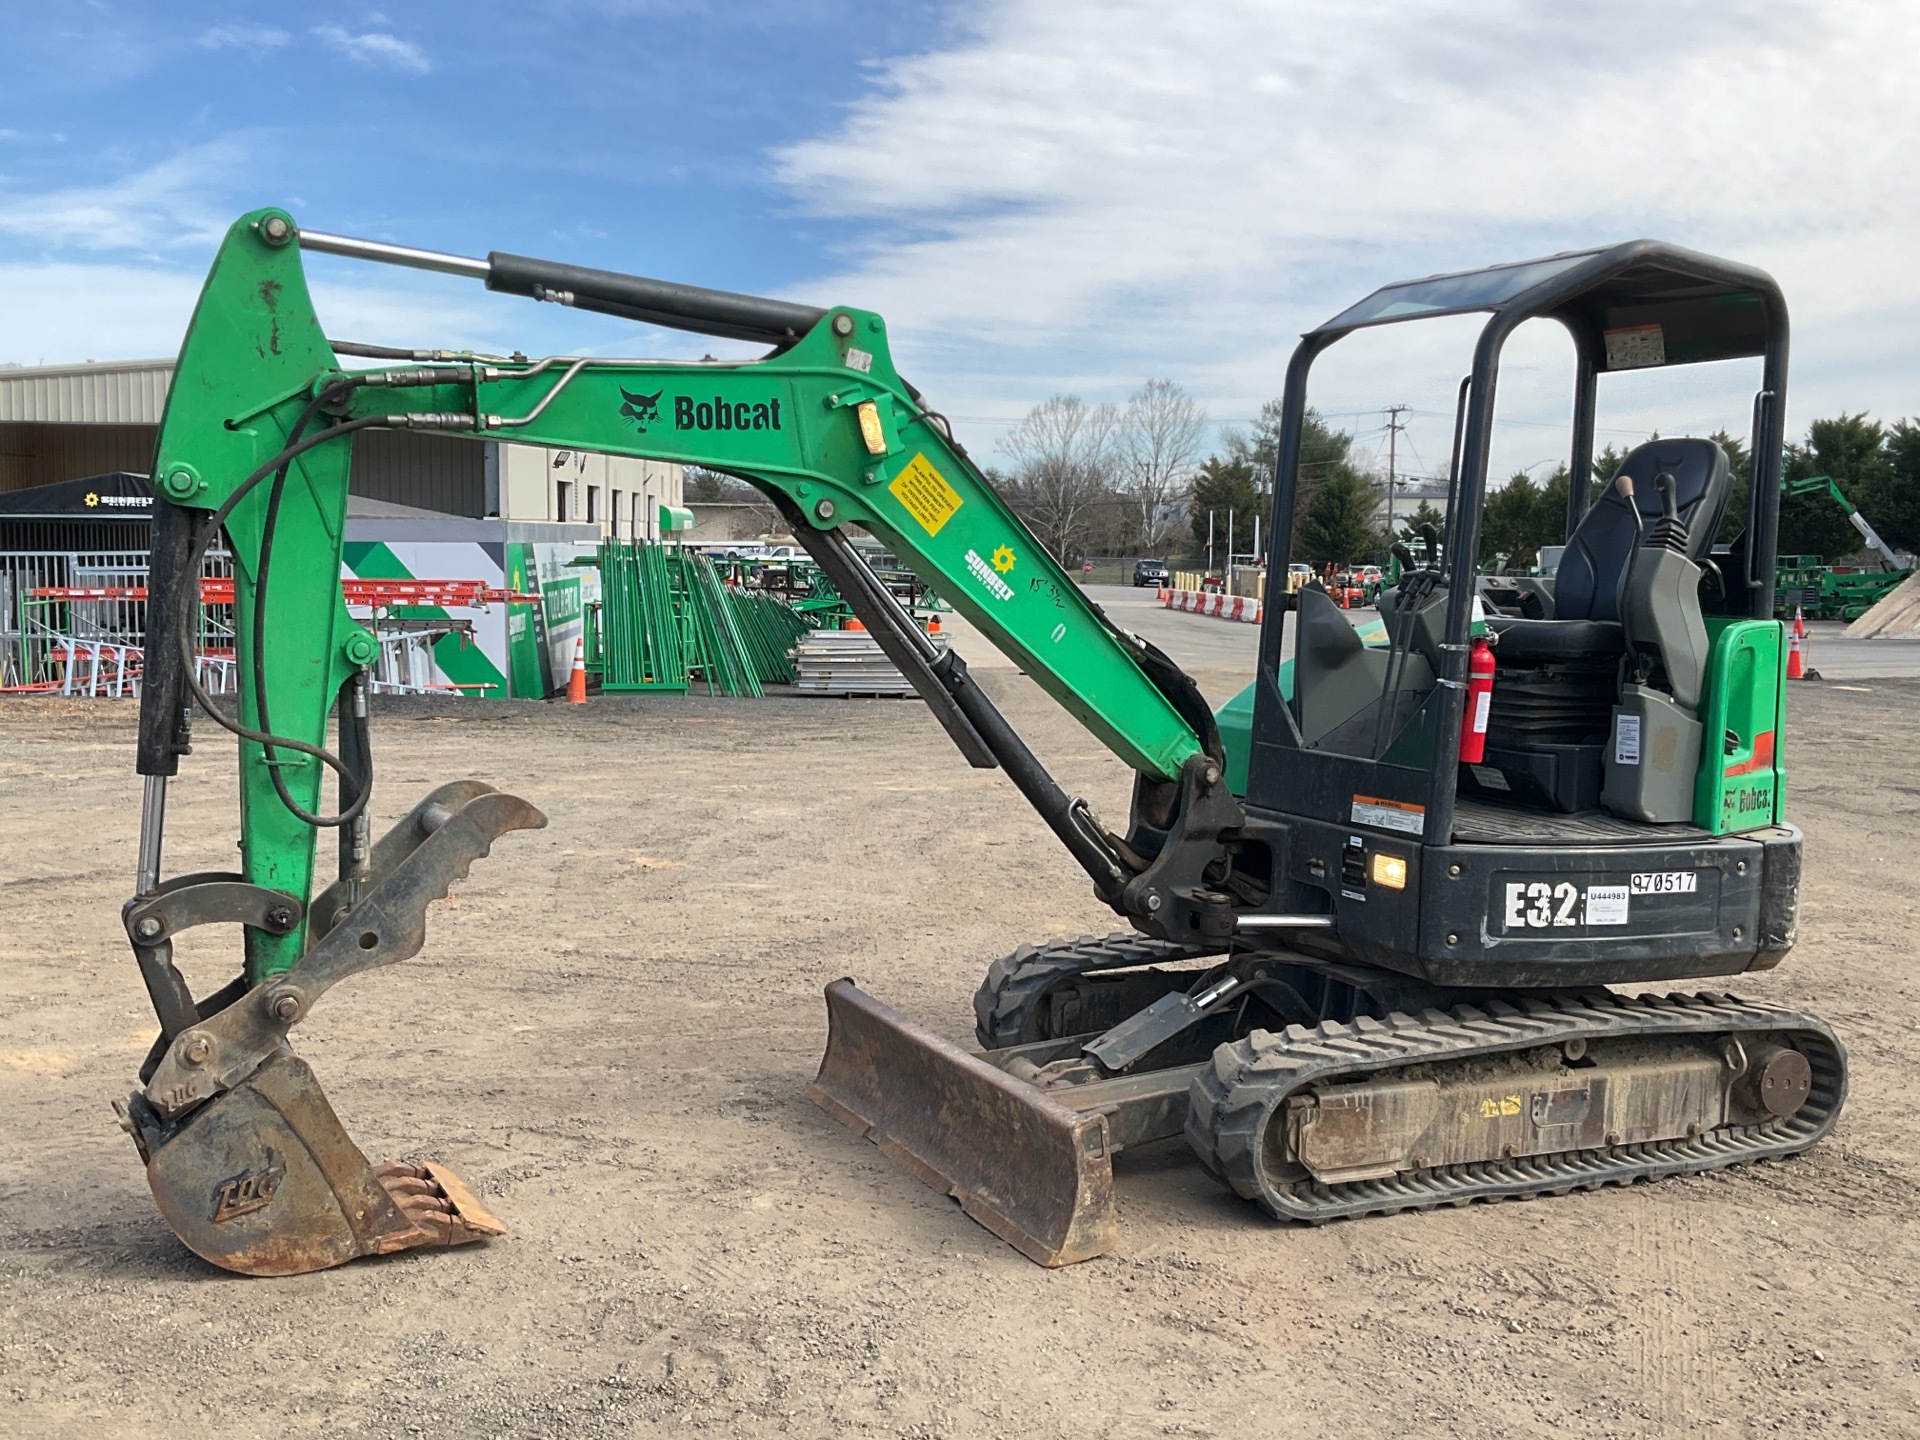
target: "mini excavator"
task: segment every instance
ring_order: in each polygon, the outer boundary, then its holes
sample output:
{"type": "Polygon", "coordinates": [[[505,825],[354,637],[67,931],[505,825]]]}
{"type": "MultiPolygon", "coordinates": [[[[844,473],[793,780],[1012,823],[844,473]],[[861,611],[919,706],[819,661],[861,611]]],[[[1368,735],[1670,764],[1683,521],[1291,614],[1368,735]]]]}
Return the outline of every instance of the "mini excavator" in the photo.
{"type": "Polygon", "coordinates": [[[1646,240],[1386,286],[1303,337],[1287,371],[1269,573],[1290,560],[1309,374],[1320,354],[1358,329],[1470,313],[1487,317],[1458,395],[1446,528],[1401,554],[1401,577],[1361,627],[1315,584],[1268,603],[1254,684],[1215,713],[1167,655],[1110,622],[999,500],[941,416],[895,370],[879,315],[738,295],[499,253],[475,259],[314,232],[273,208],[242,217],[225,236],[186,336],[158,440],[148,652],[137,761],[145,782],[137,887],[124,918],[161,1030],[122,1114],[168,1225],[209,1262],[246,1274],[298,1274],[372,1254],[479,1239],[503,1228],[456,1176],[436,1164],[369,1164],[288,1041],[331,985],[419,952],[427,906],[507,833],[546,823],[528,803],[473,780],[439,786],[377,843],[369,830],[368,635],[345,610],[338,581],[352,435],[378,426],[702,464],[765,492],[972,766],[1003,769],[1130,930],[1020,949],[990,967],[976,1000],[977,1051],[930,1032],[843,979],[826,986],[829,1041],[810,1097],[1036,1262],[1065,1265],[1115,1244],[1113,1155],[1182,1133],[1207,1169],[1273,1216],[1309,1222],[1621,1184],[1801,1152],[1832,1128],[1846,1092],[1845,1052],[1821,1019],[1713,991],[1632,997],[1610,987],[1727,976],[1776,966],[1794,943],[1802,835],[1785,820],[1783,629],[1772,613],[1789,324],[1780,290],[1762,271],[1646,240]],[[510,294],[769,347],[753,361],[691,363],[398,350],[328,341],[307,295],[306,251],[447,272],[510,294]],[[1576,354],[1566,551],[1555,576],[1488,612],[1475,577],[1501,348],[1518,325],[1544,316],[1566,327],[1576,354]],[[879,537],[1135,772],[1128,823],[1112,829],[1054,781],[951,650],[936,651],[844,536],[854,523],[879,537]],[[1741,539],[1713,545],[1734,491],[1727,453],[1710,439],[1655,439],[1590,483],[1599,376],[1616,370],[1759,359],[1741,539]],[[164,809],[196,706],[239,736],[242,870],[162,878],[164,809]],[[237,715],[226,715],[195,678],[193,641],[202,557],[222,533],[235,562],[237,715]],[[245,968],[230,985],[197,999],[172,961],[172,936],[215,922],[242,926],[245,968]],[[338,833],[338,876],[314,894],[317,835],[338,833]]]}

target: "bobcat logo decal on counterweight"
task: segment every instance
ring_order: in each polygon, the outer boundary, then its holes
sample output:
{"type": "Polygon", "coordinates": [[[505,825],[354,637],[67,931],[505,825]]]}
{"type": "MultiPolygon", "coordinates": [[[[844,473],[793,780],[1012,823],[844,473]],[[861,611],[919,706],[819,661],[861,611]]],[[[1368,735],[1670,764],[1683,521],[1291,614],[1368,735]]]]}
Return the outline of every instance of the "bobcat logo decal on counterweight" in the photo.
{"type": "Polygon", "coordinates": [[[622,417],[632,420],[640,433],[645,434],[650,426],[660,419],[658,404],[663,391],[657,391],[650,395],[636,394],[619,387],[625,402],[619,412],[622,417]]]}

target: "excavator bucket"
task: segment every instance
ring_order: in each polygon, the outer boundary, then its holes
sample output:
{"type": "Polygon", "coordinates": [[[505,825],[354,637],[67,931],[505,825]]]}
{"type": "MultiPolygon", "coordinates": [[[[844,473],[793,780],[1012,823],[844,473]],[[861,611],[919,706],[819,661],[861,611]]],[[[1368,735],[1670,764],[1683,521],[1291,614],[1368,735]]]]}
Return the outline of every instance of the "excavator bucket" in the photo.
{"type": "Polygon", "coordinates": [[[306,1063],[285,1050],[234,1088],[194,1112],[176,1128],[142,1126],[136,1134],[148,1156],[148,1181],[163,1217],[183,1243],[204,1259],[225,1269],[253,1276],[285,1276],[329,1268],[358,1257],[423,1246],[452,1245],[505,1233],[503,1227],[451,1173],[436,1165],[387,1164],[376,1170],[348,1137],[306,1063]]]}
{"type": "Polygon", "coordinates": [[[934,1189],[955,1198],[970,1217],[1042,1265],[1056,1267],[1096,1257],[1116,1244],[1110,1134],[1106,1115],[1080,1113],[923,1028],[860,990],[850,978],[828,985],[829,1044],[808,1097],[934,1189]]]}

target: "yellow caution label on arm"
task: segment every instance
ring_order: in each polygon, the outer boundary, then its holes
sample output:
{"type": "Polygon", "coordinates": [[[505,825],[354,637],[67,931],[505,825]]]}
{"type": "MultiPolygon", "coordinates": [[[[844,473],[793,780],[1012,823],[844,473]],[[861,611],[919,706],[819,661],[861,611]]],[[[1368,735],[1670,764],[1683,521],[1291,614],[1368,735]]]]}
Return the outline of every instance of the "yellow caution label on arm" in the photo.
{"type": "Polygon", "coordinates": [[[962,505],[962,497],[926,459],[924,454],[917,454],[887,488],[929,535],[935,535],[962,505]]]}

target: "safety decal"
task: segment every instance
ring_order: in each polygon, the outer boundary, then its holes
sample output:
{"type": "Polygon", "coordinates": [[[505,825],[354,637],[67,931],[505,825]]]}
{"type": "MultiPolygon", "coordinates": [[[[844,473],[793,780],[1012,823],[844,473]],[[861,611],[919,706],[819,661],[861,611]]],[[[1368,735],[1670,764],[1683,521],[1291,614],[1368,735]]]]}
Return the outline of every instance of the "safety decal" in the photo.
{"type": "Polygon", "coordinates": [[[1660,323],[1607,329],[1604,333],[1608,369],[1613,371],[1662,365],[1666,363],[1663,328],[1660,323]]]}
{"type": "Polygon", "coordinates": [[[929,535],[936,535],[963,503],[961,496],[927,460],[923,454],[917,454],[887,488],[929,535]]]}
{"type": "Polygon", "coordinates": [[[1422,835],[1424,828],[1425,808],[1417,804],[1356,794],[1352,798],[1351,823],[1368,825],[1414,835],[1422,835]]]}

